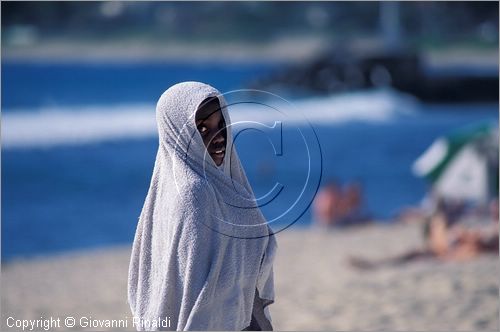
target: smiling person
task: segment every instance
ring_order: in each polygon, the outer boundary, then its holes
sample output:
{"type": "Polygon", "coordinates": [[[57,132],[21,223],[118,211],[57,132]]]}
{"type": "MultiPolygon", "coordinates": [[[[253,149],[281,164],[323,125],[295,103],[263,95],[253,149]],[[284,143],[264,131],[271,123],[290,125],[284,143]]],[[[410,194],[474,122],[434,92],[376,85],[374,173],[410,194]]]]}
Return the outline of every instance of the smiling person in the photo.
{"type": "Polygon", "coordinates": [[[202,102],[196,113],[195,123],[210,156],[216,165],[220,167],[223,162],[225,154],[225,149],[227,137],[226,126],[224,118],[222,114],[220,104],[217,97],[211,97],[213,98],[208,98],[202,102]]]}
{"type": "Polygon", "coordinates": [[[143,323],[135,325],[136,330],[273,330],[268,305],[274,302],[273,265],[277,241],[257,205],[254,194],[243,169],[233,143],[230,121],[225,100],[217,90],[206,84],[195,82],[184,82],[170,87],[159,99],[156,112],[159,135],[159,145],[150,186],[138,223],[133,245],[129,270],[128,299],[134,319],[143,323]],[[154,322],[169,322],[162,325],[154,322]]]}

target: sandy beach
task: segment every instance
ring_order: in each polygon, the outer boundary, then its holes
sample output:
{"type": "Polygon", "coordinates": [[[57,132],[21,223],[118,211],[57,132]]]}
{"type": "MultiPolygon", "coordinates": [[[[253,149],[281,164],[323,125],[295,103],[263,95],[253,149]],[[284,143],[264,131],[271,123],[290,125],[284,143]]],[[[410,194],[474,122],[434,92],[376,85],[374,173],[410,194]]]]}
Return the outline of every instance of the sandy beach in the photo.
{"type": "MultiPolygon", "coordinates": [[[[349,255],[358,255],[373,259],[395,255],[421,245],[420,228],[415,225],[398,225],[394,226],[370,226],[360,229],[336,231],[290,229],[277,235],[279,249],[275,264],[276,303],[271,306],[274,328],[280,330],[499,330],[499,285],[500,266],[497,255],[485,255],[473,261],[460,263],[444,263],[433,260],[413,262],[403,266],[361,272],[350,267],[346,262],[349,255]]],[[[86,317],[85,321],[128,320],[127,330],[133,329],[126,297],[127,273],[130,247],[118,247],[12,261],[2,265],[2,330],[9,330],[6,319],[10,317],[9,324],[19,319],[60,318],[60,325],[63,330],[65,317],[72,316],[77,320],[74,329],[102,330],[107,328],[80,326],[80,317],[86,317]]]]}

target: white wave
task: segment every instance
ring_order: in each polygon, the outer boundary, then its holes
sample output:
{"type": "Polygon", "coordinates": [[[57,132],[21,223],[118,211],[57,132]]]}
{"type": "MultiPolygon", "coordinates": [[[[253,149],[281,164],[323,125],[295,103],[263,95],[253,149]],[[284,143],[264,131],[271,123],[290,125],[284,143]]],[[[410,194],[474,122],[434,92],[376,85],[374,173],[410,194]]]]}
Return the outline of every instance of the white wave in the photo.
{"type": "MultiPolygon", "coordinates": [[[[44,147],[81,144],[129,138],[157,137],[157,129],[155,121],[155,108],[153,104],[140,104],[136,105],[53,108],[42,108],[37,111],[29,110],[15,110],[2,113],[2,148],[44,147]]],[[[305,99],[293,101],[292,105],[283,102],[276,106],[281,112],[274,111],[268,107],[257,104],[243,104],[230,107],[230,114],[233,122],[244,121],[253,121],[271,124],[277,120],[299,125],[307,120],[311,123],[328,124],[339,124],[351,121],[382,122],[391,120],[401,114],[413,113],[416,104],[412,98],[390,91],[379,90],[305,99]]]]}
{"type": "Polygon", "coordinates": [[[291,106],[284,102],[276,102],[270,101],[270,105],[280,110],[281,114],[275,111],[270,107],[248,104],[235,107],[231,115],[232,120],[240,121],[250,119],[253,121],[260,121],[267,122],[279,120],[291,122],[295,124],[302,123],[306,120],[314,124],[340,124],[353,121],[362,122],[386,122],[401,116],[413,114],[416,112],[418,104],[414,97],[396,92],[391,90],[372,90],[366,91],[340,94],[327,97],[316,97],[299,100],[294,100],[291,106]]]}
{"type": "Polygon", "coordinates": [[[75,109],[65,108],[42,109],[38,112],[26,111],[4,112],[2,116],[2,146],[6,148],[29,147],[44,147],[58,145],[68,145],[89,143],[127,138],[154,136],[157,132],[155,118],[154,105],[139,105],[135,106],[113,107],[117,109],[107,107],[94,107],[75,109]]]}

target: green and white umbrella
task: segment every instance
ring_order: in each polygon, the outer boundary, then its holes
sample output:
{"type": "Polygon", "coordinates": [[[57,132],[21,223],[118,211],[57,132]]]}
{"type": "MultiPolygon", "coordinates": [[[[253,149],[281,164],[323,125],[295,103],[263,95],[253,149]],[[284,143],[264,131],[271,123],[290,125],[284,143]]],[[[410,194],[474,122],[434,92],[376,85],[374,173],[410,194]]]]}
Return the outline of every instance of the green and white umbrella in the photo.
{"type": "Polygon", "coordinates": [[[471,201],[481,203],[486,202],[492,195],[498,195],[498,160],[499,146],[498,127],[491,125],[482,125],[460,130],[450,135],[438,138],[433,143],[414,163],[412,168],[415,175],[426,178],[432,185],[433,192],[440,197],[451,199],[471,201]]]}

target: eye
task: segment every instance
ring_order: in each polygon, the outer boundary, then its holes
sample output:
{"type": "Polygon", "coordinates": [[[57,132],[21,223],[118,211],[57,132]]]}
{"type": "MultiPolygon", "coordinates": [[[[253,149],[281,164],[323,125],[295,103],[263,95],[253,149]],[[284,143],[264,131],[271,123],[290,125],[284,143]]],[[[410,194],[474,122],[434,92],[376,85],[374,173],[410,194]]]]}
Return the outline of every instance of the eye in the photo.
{"type": "Polygon", "coordinates": [[[207,134],[208,132],[208,128],[204,126],[200,126],[199,128],[198,126],[198,129],[201,135],[203,136],[207,134]]]}

